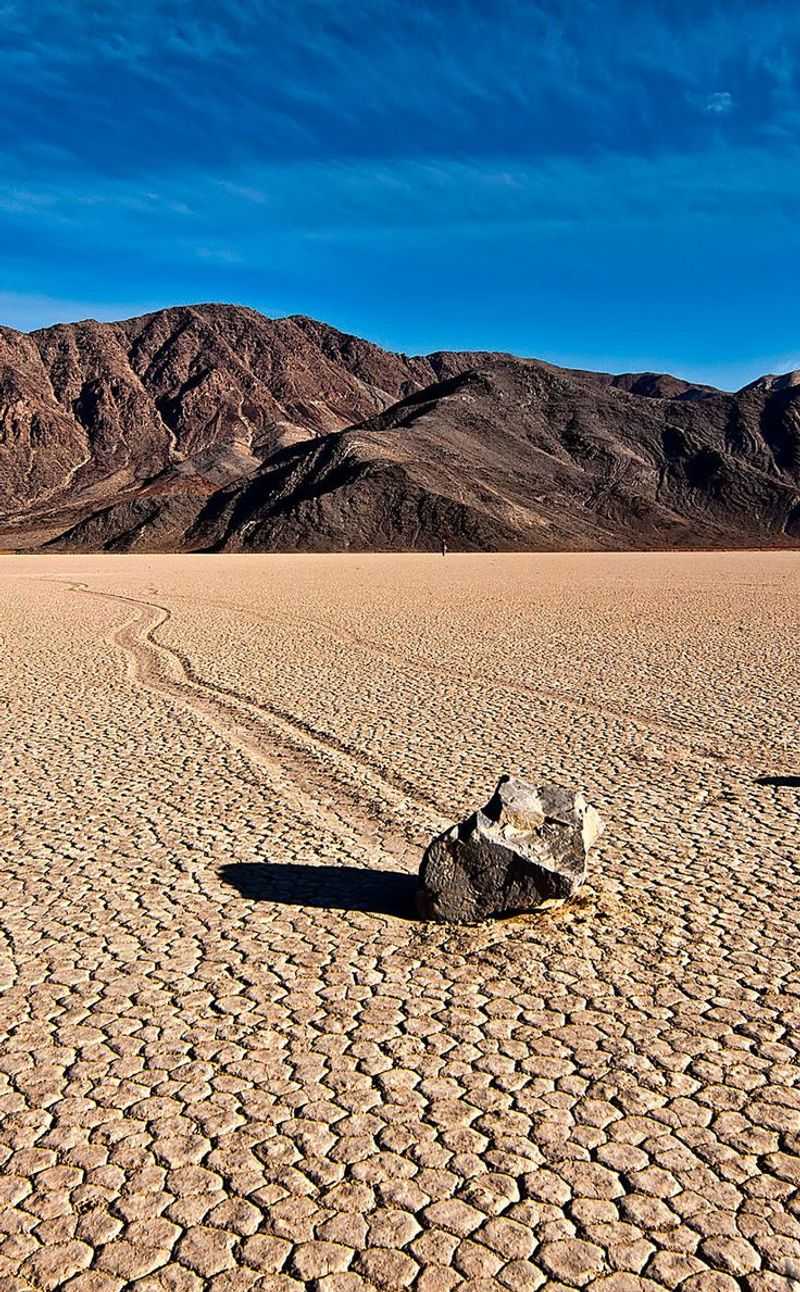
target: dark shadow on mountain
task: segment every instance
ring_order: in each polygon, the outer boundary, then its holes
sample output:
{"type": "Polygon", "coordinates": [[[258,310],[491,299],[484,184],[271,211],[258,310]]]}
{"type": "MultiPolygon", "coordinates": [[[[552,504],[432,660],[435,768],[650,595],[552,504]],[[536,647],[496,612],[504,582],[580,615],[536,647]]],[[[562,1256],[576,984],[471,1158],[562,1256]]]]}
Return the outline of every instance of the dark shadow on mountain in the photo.
{"type": "Polygon", "coordinates": [[[415,896],[417,883],[416,876],[401,872],[340,866],[281,863],[232,863],[222,867],[219,872],[220,878],[249,900],[262,900],[286,905],[361,912],[405,918],[416,918],[415,896]]]}
{"type": "Polygon", "coordinates": [[[767,786],[793,788],[800,788],[800,776],[767,776],[757,777],[756,784],[767,786]]]}

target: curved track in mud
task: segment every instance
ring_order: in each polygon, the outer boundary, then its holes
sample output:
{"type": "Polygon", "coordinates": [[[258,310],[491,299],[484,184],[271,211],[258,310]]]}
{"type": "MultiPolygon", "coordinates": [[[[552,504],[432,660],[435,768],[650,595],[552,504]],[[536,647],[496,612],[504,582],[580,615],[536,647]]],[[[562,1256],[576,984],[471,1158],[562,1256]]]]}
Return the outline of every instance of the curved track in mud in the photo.
{"type": "Polygon", "coordinates": [[[55,1292],[383,1292],[387,1287],[612,1292],[776,1292],[795,1277],[800,1119],[797,895],[800,824],[792,695],[799,691],[800,569],[788,556],[747,555],[680,558],[221,558],[8,558],[0,563],[0,744],[4,798],[0,830],[0,1100],[0,1288],[55,1292]],[[583,898],[557,914],[453,930],[413,919],[413,862],[430,830],[471,803],[505,766],[585,785],[607,821],[583,898]]]}

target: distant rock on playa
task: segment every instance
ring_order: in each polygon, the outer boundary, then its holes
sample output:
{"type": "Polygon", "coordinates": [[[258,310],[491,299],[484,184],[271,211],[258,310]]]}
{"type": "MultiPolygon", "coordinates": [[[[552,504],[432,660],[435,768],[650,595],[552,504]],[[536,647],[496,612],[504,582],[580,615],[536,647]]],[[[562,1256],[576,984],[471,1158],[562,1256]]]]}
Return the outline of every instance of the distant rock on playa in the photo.
{"type": "Polygon", "coordinates": [[[418,908],[424,919],[472,924],[491,918],[527,912],[562,903],[576,892],[585,880],[587,869],[586,854],[602,832],[604,826],[596,810],[588,804],[582,794],[551,783],[537,787],[513,776],[502,776],[489,803],[434,839],[425,852],[419,874],[418,908]]]}

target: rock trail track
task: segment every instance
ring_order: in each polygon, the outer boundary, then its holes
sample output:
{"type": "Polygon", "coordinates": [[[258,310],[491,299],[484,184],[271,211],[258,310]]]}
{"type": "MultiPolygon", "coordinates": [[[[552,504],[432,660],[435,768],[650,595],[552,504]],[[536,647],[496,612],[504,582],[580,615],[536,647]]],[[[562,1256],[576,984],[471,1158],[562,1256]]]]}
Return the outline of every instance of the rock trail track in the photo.
{"type": "Polygon", "coordinates": [[[601,1292],[779,1292],[800,1287],[799,828],[800,561],[795,553],[675,556],[461,557],[5,557],[0,573],[0,1292],[70,1288],[70,1292],[417,1289],[597,1289],[601,1292]],[[561,912],[464,930],[425,925],[413,917],[411,876],[426,838],[484,796],[500,769],[582,784],[608,823],[584,897],[561,912]]]}
{"type": "MultiPolygon", "coordinates": [[[[363,760],[354,759],[343,742],[314,733],[312,727],[274,705],[257,702],[233,688],[211,683],[200,677],[187,654],[157,641],[156,632],[173,617],[168,607],[107,592],[97,592],[81,584],[71,584],[73,591],[141,606],[139,614],[111,634],[111,641],[126,653],[131,680],[145,689],[178,701],[209,723],[213,730],[260,767],[267,767],[274,776],[288,778],[309,819],[323,808],[330,822],[345,838],[352,838],[355,829],[388,860],[420,843],[418,838],[400,837],[391,831],[400,809],[412,806],[430,819],[433,804],[401,795],[404,783],[395,784],[380,775],[363,760]],[[301,788],[309,784],[335,785],[335,794],[322,790],[314,799],[301,788]],[[352,764],[363,774],[358,786],[348,772],[352,764]],[[374,808],[374,817],[365,813],[365,806],[374,808]]],[[[440,829],[448,823],[443,815],[440,829]]]]}

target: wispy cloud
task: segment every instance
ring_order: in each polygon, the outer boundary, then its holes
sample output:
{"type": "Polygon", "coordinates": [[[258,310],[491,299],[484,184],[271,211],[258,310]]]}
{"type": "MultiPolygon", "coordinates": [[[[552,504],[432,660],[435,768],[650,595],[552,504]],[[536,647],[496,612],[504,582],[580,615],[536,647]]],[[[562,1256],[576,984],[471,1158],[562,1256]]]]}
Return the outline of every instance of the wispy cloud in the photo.
{"type": "MultiPolygon", "coordinates": [[[[686,332],[687,316],[698,317],[698,345],[732,327],[731,283],[739,294],[740,320],[793,328],[793,303],[785,283],[800,196],[800,9],[781,0],[642,0],[508,1],[498,8],[479,0],[296,0],[105,0],[101,6],[78,0],[1,0],[0,60],[5,113],[0,175],[0,232],[5,286],[89,307],[107,291],[136,302],[141,294],[162,300],[262,293],[310,311],[313,301],[364,299],[376,313],[399,313],[418,265],[422,283],[437,282],[434,300],[417,288],[431,319],[455,316],[462,284],[485,263],[485,288],[468,309],[522,316],[536,312],[542,285],[559,278],[548,306],[550,323],[563,296],[565,329],[580,328],[596,306],[585,285],[592,275],[610,300],[627,300],[617,326],[637,331],[640,319],[686,332]],[[709,246],[719,262],[716,289],[706,271],[709,246]],[[770,308],[753,307],[768,291],[770,308]]],[[[792,341],[763,338],[759,344],[778,353],[792,341]]]]}
{"type": "MultiPolygon", "coordinates": [[[[0,210],[32,216],[40,215],[61,221],[84,221],[92,207],[152,217],[162,220],[166,217],[191,217],[194,213],[188,200],[168,191],[158,192],[142,188],[140,182],[103,181],[94,176],[90,177],[85,187],[76,187],[76,182],[80,177],[73,176],[66,180],[55,177],[50,179],[44,174],[36,177],[30,186],[0,182],[0,210]]],[[[0,166],[4,160],[0,154],[0,166]]],[[[156,175],[155,182],[160,182],[156,175]]]]}
{"type": "Polygon", "coordinates": [[[231,196],[256,205],[265,205],[269,200],[267,193],[250,185],[226,180],[218,180],[219,188],[231,196]]]}
{"type": "Polygon", "coordinates": [[[724,91],[711,93],[707,98],[705,104],[705,111],[717,114],[725,114],[731,111],[733,104],[733,97],[730,92],[724,91]]]}
{"type": "Polygon", "coordinates": [[[243,260],[241,254],[232,248],[217,246],[196,246],[193,253],[201,260],[221,265],[228,265],[241,264],[243,260]]]}
{"type": "Polygon", "coordinates": [[[54,194],[43,191],[37,191],[12,184],[10,185],[0,185],[0,210],[8,213],[34,216],[47,212],[52,212],[57,205],[57,199],[54,194]]]}
{"type": "Polygon", "coordinates": [[[95,181],[91,192],[53,184],[33,190],[0,185],[0,211],[24,221],[25,228],[72,238],[76,247],[92,248],[100,241],[122,254],[126,248],[148,256],[167,248],[171,257],[227,264],[268,262],[275,241],[312,239],[353,243],[382,236],[397,238],[425,231],[438,240],[460,235],[488,239],[507,232],[535,234],[536,230],[626,228],[639,236],[655,226],[670,229],[712,227],[718,220],[767,221],[773,229],[794,222],[800,197],[800,147],[783,151],[784,165],[777,167],[769,151],[708,143],[702,151],[665,153],[655,157],[638,157],[619,151],[604,152],[589,166],[575,157],[547,157],[531,162],[499,157],[492,160],[398,159],[391,164],[362,161],[253,165],[222,180],[202,170],[172,178],[161,175],[145,176],[132,183],[95,181]]]}
{"type": "Polygon", "coordinates": [[[731,5],[645,0],[579,0],[570,6],[509,0],[501,15],[478,0],[425,0],[410,7],[402,0],[352,0],[345,10],[333,0],[302,0],[289,11],[283,0],[173,0],[166,11],[159,0],[107,0],[101,7],[74,0],[37,0],[36,5],[10,5],[0,56],[6,89],[7,133],[22,161],[42,146],[65,145],[88,168],[132,174],[148,166],[194,167],[213,154],[222,168],[259,161],[496,155],[525,159],[550,155],[588,156],[624,143],[639,154],[692,144],[698,105],[710,114],[734,117],[737,136],[751,145],[778,131],[799,107],[800,11],[781,0],[738,0],[731,5]]]}

